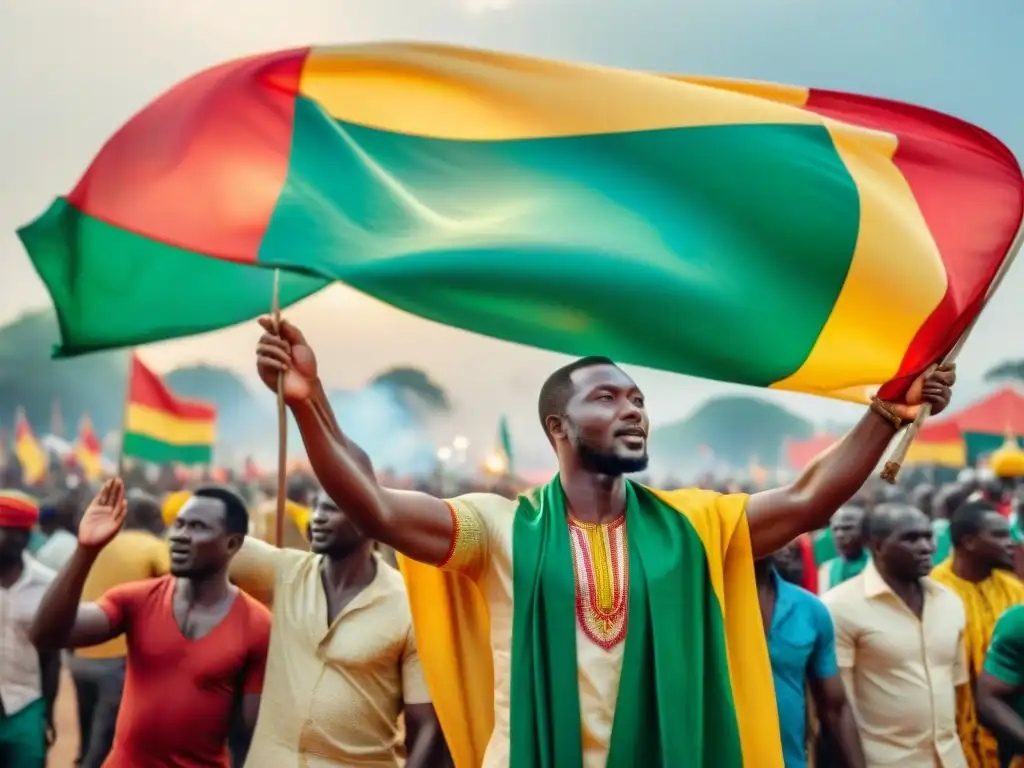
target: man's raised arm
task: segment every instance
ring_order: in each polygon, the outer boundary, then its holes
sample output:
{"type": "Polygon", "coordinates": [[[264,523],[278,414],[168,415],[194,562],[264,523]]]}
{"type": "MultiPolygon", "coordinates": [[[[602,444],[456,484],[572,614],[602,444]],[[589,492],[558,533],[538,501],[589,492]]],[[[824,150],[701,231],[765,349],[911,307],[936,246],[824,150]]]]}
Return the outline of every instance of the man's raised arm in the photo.
{"type": "Polygon", "coordinates": [[[34,617],[29,634],[34,645],[42,650],[91,646],[110,640],[123,632],[122,627],[113,623],[107,613],[95,603],[80,603],[86,579],[98,554],[120,531],[126,512],[126,503],[123,482],[119,479],[107,480],[84,514],[79,524],[78,547],[50,585],[34,617]]]}
{"type": "Polygon", "coordinates": [[[265,331],[257,346],[257,369],[265,386],[276,392],[279,373],[284,375],[284,395],[297,423],[312,467],[324,490],[366,535],[387,545],[413,559],[430,564],[440,564],[449,553],[454,529],[450,510],[443,500],[421,493],[386,489],[378,485],[369,456],[345,435],[338,425],[318,377],[315,355],[299,330],[283,320],[279,331],[275,331],[272,319],[265,316],[259,320],[265,331]]]}
{"type": "Polygon", "coordinates": [[[877,403],[843,439],[814,460],[794,483],[788,486],[755,494],[749,499],[747,512],[754,558],[764,557],[781,548],[801,534],[825,527],[833,514],[857,492],[875,469],[896,432],[901,424],[913,421],[921,404],[930,403],[932,414],[938,414],[949,404],[952,386],[955,382],[955,366],[943,365],[922,375],[911,387],[902,403],[877,403]]]}

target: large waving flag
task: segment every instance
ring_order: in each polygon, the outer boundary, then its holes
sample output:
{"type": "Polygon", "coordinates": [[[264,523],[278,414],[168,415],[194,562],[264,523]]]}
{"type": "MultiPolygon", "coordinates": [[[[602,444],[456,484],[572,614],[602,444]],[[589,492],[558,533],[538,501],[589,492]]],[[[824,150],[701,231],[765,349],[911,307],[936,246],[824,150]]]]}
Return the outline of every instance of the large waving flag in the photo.
{"type": "Polygon", "coordinates": [[[338,280],[423,317],[484,334],[568,353],[601,353],[628,362],[711,378],[863,401],[880,384],[894,392],[949,349],[978,312],[1022,221],[1024,190],[1020,168],[1008,148],[979,128],[932,110],[858,95],[766,83],[652,74],[435,45],[368,44],[283,51],[222,64],[181,83],[137,114],[107,143],[74,190],[19,233],[58,308],[66,353],[181,335],[243,318],[266,305],[267,276],[243,265],[278,267],[294,274],[284,301],[316,289],[316,279],[338,280]]]}
{"type": "Polygon", "coordinates": [[[157,374],[144,365],[137,356],[133,354],[122,450],[124,456],[156,464],[211,465],[215,438],[216,408],[209,404],[184,399],[175,395],[157,374]]]}

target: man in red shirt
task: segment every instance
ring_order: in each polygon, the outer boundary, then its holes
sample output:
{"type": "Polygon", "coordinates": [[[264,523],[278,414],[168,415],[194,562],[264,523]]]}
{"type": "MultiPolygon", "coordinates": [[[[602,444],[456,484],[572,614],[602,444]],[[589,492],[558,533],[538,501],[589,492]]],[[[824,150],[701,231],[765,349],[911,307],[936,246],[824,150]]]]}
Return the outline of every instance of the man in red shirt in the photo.
{"type": "Polygon", "coordinates": [[[228,582],[229,562],[241,546],[248,527],[248,514],[242,500],[230,490],[212,486],[197,489],[176,518],[169,532],[171,575],[115,586],[94,603],[79,604],[85,580],[98,553],[120,531],[126,508],[124,487],[120,478],[108,481],[88,508],[80,524],[78,548],[47,591],[32,627],[32,639],[39,648],[91,646],[125,633],[127,648],[126,680],[112,748],[104,768],[228,768],[227,739],[233,716],[238,715],[249,735],[256,722],[272,617],[268,610],[228,582]]]}

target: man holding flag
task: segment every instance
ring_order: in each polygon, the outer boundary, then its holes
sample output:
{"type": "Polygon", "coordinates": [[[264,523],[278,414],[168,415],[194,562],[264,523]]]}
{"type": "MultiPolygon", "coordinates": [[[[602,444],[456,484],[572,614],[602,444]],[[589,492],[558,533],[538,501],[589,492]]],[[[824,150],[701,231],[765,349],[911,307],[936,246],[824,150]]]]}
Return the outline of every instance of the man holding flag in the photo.
{"type": "Polygon", "coordinates": [[[812,463],[793,485],[752,495],[723,495],[704,490],[654,491],[624,478],[646,467],[648,420],[642,391],[608,358],[584,358],[554,372],[541,389],[538,414],[558,459],[560,474],[547,485],[512,501],[484,493],[446,500],[379,486],[367,455],[340,430],[319,381],[314,353],[296,327],[263,317],[264,334],[257,347],[258,370],[264,383],[275,392],[283,373],[284,396],[298,424],[314,471],[326,491],[364,532],[401,552],[424,672],[451,751],[458,767],[587,768],[609,765],[672,766],[716,761],[724,768],[752,765],[782,768],[778,720],[765,716],[765,701],[772,697],[771,670],[763,633],[749,631],[761,621],[752,565],[802,533],[823,527],[835,511],[853,496],[876,466],[897,430],[926,402],[936,414],[948,405],[955,372],[944,365],[918,378],[899,402],[875,401],[847,437],[812,463]]]}

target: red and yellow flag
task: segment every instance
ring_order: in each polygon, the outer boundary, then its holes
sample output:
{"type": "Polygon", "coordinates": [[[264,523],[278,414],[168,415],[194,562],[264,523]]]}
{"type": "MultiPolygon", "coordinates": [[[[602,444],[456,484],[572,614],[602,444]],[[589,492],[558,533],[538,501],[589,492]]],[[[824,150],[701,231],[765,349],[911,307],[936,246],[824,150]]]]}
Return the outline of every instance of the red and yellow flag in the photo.
{"type": "Polygon", "coordinates": [[[95,431],[88,415],[83,415],[79,425],[78,434],[74,448],[74,455],[87,480],[92,481],[99,479],[102,475],[102,445],[95,431]]]}
{"type": "Polygon", "coordinates": [[[146,366],[133,354],[122,450],[125,456],[157,464],[178,463],[190,466],[211,464],[215,436],[216,408],[209,404],[181,398],[169,389],[160,376],[146,366]]]}
{"type": "Polygon", "coordinates": [[[22,468],[24,483],[32,485],[42,480],[47,475],[48,465],[48,456],[34,434],[23,410],[19,408],[15,420],[15,433],[14,448],[15,454],[22,468]]]}

